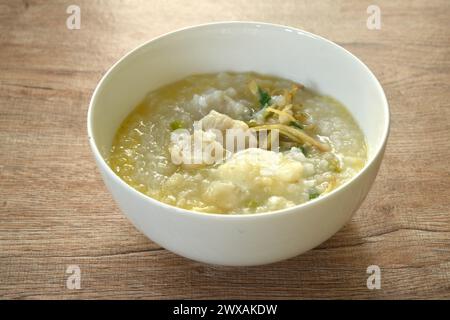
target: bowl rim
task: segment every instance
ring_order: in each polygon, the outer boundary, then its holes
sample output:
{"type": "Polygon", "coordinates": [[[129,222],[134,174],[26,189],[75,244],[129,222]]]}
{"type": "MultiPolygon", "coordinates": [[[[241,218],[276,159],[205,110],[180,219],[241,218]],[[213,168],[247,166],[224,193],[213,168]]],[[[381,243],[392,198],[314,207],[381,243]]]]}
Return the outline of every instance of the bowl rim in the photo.
{"type": "Polygon", "coordinates": [[[188,214],[193,217],[210,219],[229,220],[241,219],[268,218],[274,215],[278,216],[297,213],[309,207],[314,207],[325,201],[338,195],[342,190],[346,189],[372,167],[377,159],[383,154],[389,134],[390,128],[390,111],[388,102],[384,91],[380,83],[371,70],[361,60],[346,49],[330,40],[309,32],[294,27],[273,23],[253,21],[217,21],[180,28],[163,34],[153,38],[132,49],[125,54],[106,71],[98,83],[92,94],[89,105],[87,115],[87,127],[88,139],[90,146],[98,165],[102,167],[116,182],[147,202],[152,205],[162,206],[171,211],[182,214],[188,214]],[[374,83],[377,89],[381,93],[382,103],[382,107],[386,115],[384,123],[384,129],[381,142],[376,149],[372,157],[356,175],[335,189],[325,195],[294,206],[273,211],[247,214],[237,213],[213,213],[201,212],[182,208],[165,203],[142,193],[129,185],[118,176],[110,167],[106,162],[105,158],[101,154],[93,136],[93,109],[97,99],[98,92],[108,77],[116,71],[118,66],[124,61],[152,43],[162,38],[188,31],[199,29],[224,26],[236,26],[241,25],[249,27],[283,30],[287,32],[292,32],[313,38],[335,47],[339,50],[348,55],[365,70],[374,83]]]}

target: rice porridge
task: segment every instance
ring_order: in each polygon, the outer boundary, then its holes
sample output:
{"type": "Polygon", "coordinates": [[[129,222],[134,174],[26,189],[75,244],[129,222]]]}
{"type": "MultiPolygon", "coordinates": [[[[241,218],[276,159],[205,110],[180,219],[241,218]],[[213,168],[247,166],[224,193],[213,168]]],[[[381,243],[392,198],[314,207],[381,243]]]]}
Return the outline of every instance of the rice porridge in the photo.
{"type": "Polygon", "coordinates": [[[365,137],[355,121],[343,105],[330,97],[320,95],[289,80],[252,73],[219,73],[190,76],[182,80],[150,92],[144,101],[135,108],[118,129],[107,161],[114,172],[133,188],[155,199],[171,205],[200,212],[230,214],[246,214],[273,211],[294,206],[324,195],[350,179],[363,168],[367,158],[365,137]],[[241,146],[227,144],[229,131],[246,135],[241,146]],[[198,147],[185,149],[188,142],[198,147]]]}

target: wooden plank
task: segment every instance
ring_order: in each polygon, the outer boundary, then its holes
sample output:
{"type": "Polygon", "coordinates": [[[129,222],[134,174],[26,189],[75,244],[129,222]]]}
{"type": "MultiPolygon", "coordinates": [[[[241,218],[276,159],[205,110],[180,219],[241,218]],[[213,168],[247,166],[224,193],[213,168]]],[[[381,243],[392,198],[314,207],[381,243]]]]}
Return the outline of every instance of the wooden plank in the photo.
{"type": "Polygon", "coordinates": [[[356,1],[256,1],[232,0],[224,2],[200,0],[190,7],[183,1],[76,1],[81,8],[81,30],[69,31],[65,25],[67,1],[0,1],[0,298],[149,298],[237,298],[369,298],[450,298],[450,141],[450,37],[449,26],[450,4],[447,0],[425,1],[378,1],[382,16],[382,29],[375,31],[366,29],[367,3],[356,1]],[[262,267],[232,268],[205,265],[179,257],[161,248],[136,231],[122,215],[104,187],[91,156],[86,137],[86,113],[90,95],[104,71],[126,52],[150,38],[184,26],[218,20],[256,20],[292,25],[321,35],[343,45],[367,63],[381,81],[389,100],[392,116],[391,136],[380,173],[367,199],[348,225],[332,238],[314,250],[293,259],[262,267]],[[66,267],[74,264],[81,266],[81,290],[66,289],[66,267]],[[382,290],[368,290],[366,268],[373,264],[379,265],[382,272],[382,290]]]}

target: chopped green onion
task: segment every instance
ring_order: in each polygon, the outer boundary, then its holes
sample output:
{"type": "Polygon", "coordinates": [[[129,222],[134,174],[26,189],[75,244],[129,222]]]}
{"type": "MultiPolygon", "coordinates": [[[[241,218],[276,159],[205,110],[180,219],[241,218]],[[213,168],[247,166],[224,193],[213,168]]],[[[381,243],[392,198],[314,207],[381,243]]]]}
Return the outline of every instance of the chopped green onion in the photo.
{"type": "Polygon", "coordinates": [[[170,126],[171,130],[174,131],[178,129],[185,128],[185,125],[183,121],[179,120],[176,120],[172,122],[171,121],[170,126]]]}
{"type": "Polygon", "coordinates": [[[303,125],[298,121],[292,121],[288,124],[290,125],[297,128],[302,129],[304,129],[303,125]]]}
{"type": "Polygon", "coordinates": [[[258,206],[258,202],[254,200],[250,200],[248,203],[248,207],[254,209],[256,209],[258,206]]]}
{"type": "Polygon", "coordinates": [[[305,146],[300,146],[300,149],[305,157],[308,155],[308,152],[305,146]]]}
{"type": "Polygon", "coordinates": [[[308,191],[309,195],[309,200],[315,199],[316,198],[320,196],[320,193],[316,190],[318,189],[312,188],[308,191]]]}
{"type": "Polygon", "coordinates": [[[264,108],[270,105],[271,97],[269,93],[260,87],[258,86],[259,101],[262,108],[264,108]]]}

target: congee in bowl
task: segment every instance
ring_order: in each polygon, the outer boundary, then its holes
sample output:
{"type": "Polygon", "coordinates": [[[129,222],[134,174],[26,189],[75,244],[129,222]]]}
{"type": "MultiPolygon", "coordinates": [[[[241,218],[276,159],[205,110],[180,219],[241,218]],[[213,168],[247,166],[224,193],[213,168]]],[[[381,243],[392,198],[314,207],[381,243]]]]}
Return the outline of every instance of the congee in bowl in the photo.
{"type": "Polygon", "coordinates": [[[352,178],[364,167],[367,159],[366,141],[363,133],[345,106],[331,97],[322,95],[289,80],[255,73],[223,73],[193,75],[153,91],[125,119],[116,133],[107,162],[113,171],[130,186],[146,195],[168,204],[197,212],[231,214],[248,214],[280,210],[310,201],[323,196],[352,178]]]}

